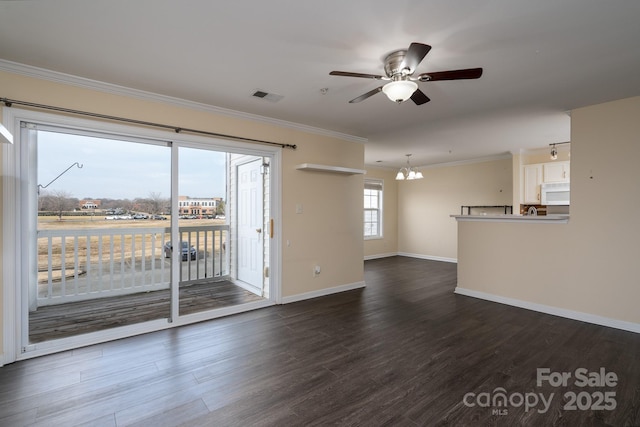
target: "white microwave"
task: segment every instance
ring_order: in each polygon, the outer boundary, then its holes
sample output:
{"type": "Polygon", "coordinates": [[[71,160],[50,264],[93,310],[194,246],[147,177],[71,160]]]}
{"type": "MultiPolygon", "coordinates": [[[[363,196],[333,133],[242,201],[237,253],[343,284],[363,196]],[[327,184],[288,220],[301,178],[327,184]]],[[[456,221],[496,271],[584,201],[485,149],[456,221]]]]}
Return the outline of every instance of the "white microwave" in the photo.
{"type": "Polygon", "coordinates": [[[541,205],[570,205],[570,182],[560,182],[558,183],[545,183],[541,184],[541,205]]]}

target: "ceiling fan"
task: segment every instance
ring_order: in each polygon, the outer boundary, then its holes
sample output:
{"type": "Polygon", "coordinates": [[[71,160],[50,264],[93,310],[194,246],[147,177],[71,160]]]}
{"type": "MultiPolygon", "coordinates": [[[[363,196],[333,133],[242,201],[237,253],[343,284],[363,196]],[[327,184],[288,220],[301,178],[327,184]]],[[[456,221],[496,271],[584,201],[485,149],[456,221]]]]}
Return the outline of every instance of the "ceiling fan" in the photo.
{"type": "Polygon", "coordinates": [[[482,76],[483,68],[476,68],[425,73],[414,76],[417,67],[431,49],[429,45],[413,42],[408,48],[391,52],[384,60],[385,76],[378,75],[339,71],[331,71],[330,75],[339,76],[356,77],[387,81],[390,82],[349,101],[351,103],[358,103],[380,92],[385,93],[390,100],[399,103],[403,102],[410,98],[416,105],[421,105],[431,100],[418,88],[417,82],[448,80],[476,79],[482,76]]]}

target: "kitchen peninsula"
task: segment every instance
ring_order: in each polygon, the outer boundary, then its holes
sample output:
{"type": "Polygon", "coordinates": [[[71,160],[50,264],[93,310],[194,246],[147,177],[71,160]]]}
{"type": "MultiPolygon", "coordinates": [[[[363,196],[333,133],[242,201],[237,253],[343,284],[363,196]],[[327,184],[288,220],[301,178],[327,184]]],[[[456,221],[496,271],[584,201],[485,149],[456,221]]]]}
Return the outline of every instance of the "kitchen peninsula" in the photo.
{"type": "MultiPolygon", "coordinates": [[[[638,140],[640,133],[640,96],[576,109],[571,111],[571,215],[562,219],[551,216],[507,216],[501,215],[457,216],[457,286],[455,292],[462,298],[473,297],[633,332],[640,333],[640,288],[637,281],[640,276],[640,255],[637,219],[630,214],[613,217],[610,209],[594,209],[594,202],[603,207],[624,206],[631,213],[640,210],[640,195],[637,190],[640,174],[637,161],[640,155],[638,140]]],[[[515,199],[519,199],[520,164],[514,168],[515,199]]]]}

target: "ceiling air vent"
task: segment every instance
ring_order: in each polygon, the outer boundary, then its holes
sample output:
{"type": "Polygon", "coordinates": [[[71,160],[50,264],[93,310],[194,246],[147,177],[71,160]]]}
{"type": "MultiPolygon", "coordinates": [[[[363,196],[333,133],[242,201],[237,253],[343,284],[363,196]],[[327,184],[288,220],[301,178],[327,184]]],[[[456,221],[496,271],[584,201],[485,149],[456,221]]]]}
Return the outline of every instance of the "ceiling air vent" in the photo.
{"type": "Polygon", "coordinates": [[[258,98],[266,100],[274,103],[279,101],[284,98],[282,97],[284,96],[272,93],[271,93],[258,89],[256,89],[252,94],[252,96],[258,98]]]}

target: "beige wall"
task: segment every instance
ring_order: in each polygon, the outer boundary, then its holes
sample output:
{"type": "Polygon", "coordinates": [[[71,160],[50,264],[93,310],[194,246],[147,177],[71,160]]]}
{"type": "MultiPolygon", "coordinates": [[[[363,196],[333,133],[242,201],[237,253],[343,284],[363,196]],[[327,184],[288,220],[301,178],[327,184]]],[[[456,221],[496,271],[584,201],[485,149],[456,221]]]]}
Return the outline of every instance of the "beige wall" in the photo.
{"type": "Polygon", "coordinates": [[[398,186],[395,180],[396,170],[380,168],[368,167],[365,178],[369,178],[383,180],[383,237],[379,239],[364,240],[364,255],[365,259],[396,255],[398,250],[397,226],[398,222],[397,217],[397,192],[398,186]]]}
{"type": "Polygon", "coordinates": [[[451,260],[457,259],[457,224],[449,215],[459,215],[461,205],[512,205],[512,160],[508,158],[504,159],[452,166],[420,168],[425,179],[414,181],[402,181],[398,183],[398,251],[402,254],[436,259],[451,260]]]}
{"type": "MultiPolygon", "coordinates": [[[[215,132],[297,145],[297,150],[284,149],[282,159],[282,296],[289,296],[363,281],[362,195],[363,175],[348,176],[295,170],[295,165],[302,163],[314,163],[364,169],[364,145],[359,143],[241,118],[231,117],[163,102],[118,95],[0,71],[0,95],[4,97],[111,115],[174,125],[215,132]],[[317,264],[322,267],[322,274],[313,278],[312,267],[317,264]],[[295,214],[295,204],[303,204],[303,214],[295,214]]],[[[3,282],[0,286],[14,286],[3,282]]]]}
{"type": "Polygon", "coordinates": [[[518,214],[521,201],[521,193],[523,192],[524,178],[522,170],[522,155],[518,153],[512,155],[512,197],[511,204],[513,207],[513,213],[518,214]]]}
{"type": "Polygon", "coordinates": [[[458,286],[469,290],[636,324],[640,324],[640,288],[638,280],[640,276],[640,230],[635,213],[640,211],[640,170],[637,165],[640,154],[638,139],[640,135],[640,96],[574,110],[572,114],[571,180],[572,200],[569,224],[526,224],[469,222],[459,223],[458,286]]]}
{"type": "Polygon", "coordinates": [[[283,295],[288,296],[363,281],[363,175],[343,175],[324,172],[315,172],[296,170],[295,165],[303,163],[311,163],[364,169],[364,145],[334,140],[322,136],[305,135],[303,139],[295,141],[299,148],[295,151],[287,150],[282,173],[283,183],[282,217],[283,221],[283,295]],[[315,264],[321,266],[321,274],[316,277],[312,276],[315,264]],[[303,213],[296,214],[296,205],[302,205],[303,213]]]}

